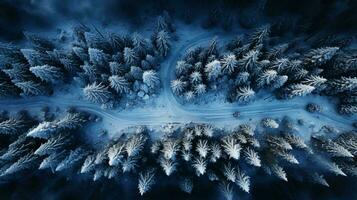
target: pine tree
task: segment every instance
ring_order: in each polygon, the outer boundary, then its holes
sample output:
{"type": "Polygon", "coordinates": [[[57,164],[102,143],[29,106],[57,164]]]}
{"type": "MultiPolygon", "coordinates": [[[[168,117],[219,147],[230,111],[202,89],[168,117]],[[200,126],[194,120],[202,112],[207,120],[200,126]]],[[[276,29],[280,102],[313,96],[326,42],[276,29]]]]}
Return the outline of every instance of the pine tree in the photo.
{"type": "Polygon", "coordinates": [[[267,70],[265,71],[258,77],[257,82],[259,87],[267,86],[273,83],[274,81],[277,77],[278,76],[276,71],[274,70],[267,70]]]}
{"type": "Polygon", "coordinates": [[[46,122],[46,121],[39,124],[34,128],[30,130],[27,134],[27,136],[38,138],[42,138],[46,139],[50,137],[59,130],[57,125],[55,123],[51,122],[46,122]]]}
{"type": "Polygon", "coordinates": [[[109,62],[110,73],[113,75],[123,75],[125,72],[126,71],[123,65],[118,63],[119,62],[109,62]]]}
{"type": "Polygon", "coordinates": [[[77,47],[73,47],[72,49],[74,53],[78,58],[84,62],[88,62],[89,60],[89,56],[87,50],[83,49],[85,48],[77,47]]]}
{"type": "Polygon", "coordinates": [[[251,148],[247,148],[244,152],[246,162],[251,165],[257,167],[261,167],[261,161],[259,156],[257,152],[256,152],[252,149],[251,148]]]}
{"type": "Polygon", "coordinates": [[[281,88],[288,80],[288,76],[284,75],[280,76],[277,76],[274,80],[272,86],[274,88],[281,88]]]}
{"type": "Polygon", "coordinates": [[[22,157],[14,163],[8,168],[6,170],[2,175],[8,175],[13,174],[22,170],[27,169],[33,167],[35,160],[36,162],[37,157],[30,153],[22,157]]]}
{"type": "Polygon", "coordinates": [[[193,84],[197,84],[201,82],[202,82],[202,74],[200,72],[196,71],[195,71],[191,73],[190,76],[190,82],[193,84]]]}
{"type": "Polygon", "coordinates": [[[53,66],[47,65],[41,65],[43,66],[38,66],[30,67],[30,71],[36,76],[40,78],[41,80],[52,83],[55,83],[64,78],[62,77],[64,76],[62,72],[59,68],[53,66]]]}
{"type": "Polygon", "coordinates": [[[242,148],[241,147],[239,143],[237,143],[236,139],[230,136],[226,136],[228,137],[223,138],[222,143],[222,147],[224,151],[229,157],[230,158],[234,158],[232,159],[238,160],[240,156],[240,152],[242,148]]]}
{"type": "Polygon", "coordinates": [[[68,144],[70,140],[64,136],[63,135],[59,135],[59,136],[51,138],[46,142],[42,144],[41,145],[34,153],[36,155],[42,156],[45,155],[49,155],[58,152],[68,144]]]}
{"type": "Polygon", "coordinates": [[[331,87],[333,87],[336,91],[340,92],[347,91],[351,91],[357,88],[357,77],[352,77],[354,78],[348,77],[342,77],[339,79],[337,79],[333,81],[330,83],[331,87]]]}
{"type": "Polygon", "coordinates": [[[16,86],[20,88],[23,92],[22,93],[23,95],[28,96],[35,95],[33,96],[43,95],[47,93],[47,91],[45,87],[39,83],[37,83],[33,81],[23,81],[25,82],[21,82],[15,83],[16,86]]]}
{"type": "Polygon", "coordinates": [[[250,177],[245,174],[245,173],[238,169],[237,175],[237,179],[236,183],[244,192],[249,193],[250,191],[250,177]]]}
{"type": "Polygon", "coordinates": [[[77,113],[70,112],[72,113],[67,113],[64,117],[56,122],[57,127],[61,129],[75,129],[81,127],[84,123],[88,121],[85,117],[83,113],[81,113],[75,112],[77,113]]]}
{"type": "Polygon", "coordinates": [[[247,102],[251,101],[254,97],[255,96],[255,92],[248,86],[244,87],[242,87],[237,89],[236,98],[238,101],[243,102],[247,102]]]}
{"type": "Polygon", "coordinates": [[[207,157],[209,150],[208,141],[206,140],[198,140],[198,142],[196,146],[196,151],[200,157],[205,158],[207,157]]]}
{"type": "Polygon", "coordinates": [[[144,172],[141,172],[139,175],[139,180],[138,187],[140,195],[142,195],[148,192],[152,187],[155,183],[155,174],[154,170],[148,170],[144,172]]]}
{"type": "Polygon", "coordinates": [[[51,63],[49,55],[32,49],[21,49],[21,51],[23,55],[31,66],[41,66],[47,64],[51,63]]]}
{"type": "Polygon", "coordinates": [[[308,77],[303,81],[302,82],[303,84],[312,86],[318,88],[316,87],[321,87],[322,85],[326,83],[327,79],[324,78],[320,76],[314,75],[308,77]]]}
{"type": "Polygon", "coordinates": [[[149,46],[148,42],[139,34],[138,33],[134,33],[132,37],[133,44],[135,51],[141,53],[141,54],[145,54],[147,50],[147,49],[149,46]]]}
{"type": "Polygon", "coordinates": [[[250,45],[251,47],[255,47],[261,44],[269,37],[270,31],[270,26],[268,25],[266,25],[259,28],[253,33],[251,35],[249,41],[250,39],[250,45]]]}
{"type": "Polygon", "coordinates": [[[181,60],[177,62],[176,67],[176,73],[178,76],[186,74],[190,69],[191,67],[192,69],[192,65],[188,64],[186,61],[181,60]]]}
{"type": "Polygon", "coordinates": [[[93,48],[89,48],[88,50],[89,58],[90,62],[94,65],[99,66],[105,66],[108,62],[108,55],[103,52],[103,50],[101,50],[93,48]]]}
{"type": "Polygon", "coordinates": [[[274,164],[271,168],[272,171],[274,175],[278,177],[278,178],[287,182],[288,181],[286,173],[283,168],[279,166],[276,164],[274,164]]]}
{"type": "Polygon", "coordinates": [[[201,95],[205,93],[206,93],[206,85],[204,84],[199,84],[194,87],[195,92],[197,95],[201,95]]]}
{"type": "Polygon", "coordinates": [[[240,85],[243,84],[241,85],[247,84],[250,76],[251,75],[247,72],[241,72],[237,74],[235,82],[236,85],[240,85]]]}
{"type": "Polygon", "coordinates": [[[288,86],[287,91],[288,97],[293,98],[291,97],[300,96],[304,96],[311,93],[314,89],[315,91],[315,87],[309,85],[301,84],[295,84],[288,86]]]}
{"type": "Polygon", "coordinates": [[[106,103],[111,100],[112,96],[112,94],[105,85],[101,83],[97,84],[96,82],[92,83],[94,84],[88,85],[83,89],[84,95],[88,100],[95,103],[99,103],[103,104],[106,103]]]}
{"type": "Polygon", "coordinates": [[[149,71],[144,71],[143,75],[142,76],[143,82],[147,85],[152,88],[154,88],[158,85],[160,81],[158,75],[156,74],[158,73],[153,70],[147,70],[149,71]]]}
{"type": "Polygon", "coordinates": [[[56,171],[62,171],[70,168],[81,160],[86,156],[86,151],[83,149],[79,147],[69,153],[69,154],[64,160],[59,163],[55,170],[56,171]]]}
{"type": "Polygon", "coordinates": [[[178,95],[183,93],[185,89],[186,83],[186,82],[179,79],[175,80],[172,80],[171,83],[171,87],[173,92],[178,95]]]}
{"type": "Polygon", "coordinates": [[[94,170],[95,168],[95,162],[96,156],[94,155],[88,155],[84,161],[82,166],[81,167],[80,173],[86,173],[94,170]]]}
{"type": "Polygon", "coordinates": [[[163,158],[159,159],[159,161],[160,165],[167,176],[169,176],[174,172],[177,170],[177,163],[172,160],[167,159],[163,158]]]}
{"type": "Polygon", "coordinates": [[[305,56],[304,63],[305,66],[313,67],[317,67],[322,65],[331,60],[334,55],[336,54],[339,49],[338,47],[323,47],[325,48],[320,48],[312,50],[305,56]]]}
{"type": "Polygon", "coordinates": [[[209,79],[214,81],[215,80],[216,80],[221,73],[222,68],[220,62],[217,60],[215,60],[209,63],[205,66],[205,72],[206,72],[209,79]]]}
{"type": "Polygon", "coordinates": [[[126,154],[127,152],[128,157],[130,157],[138,155],[143,148],[145,143],[147,139],[144,135],[140,134],[136,134],[132,136],[131,136],[126,143],[125,148],[126,154]]]}
{"type": "Polygon", "coordinates": [[[131,156],[131,157],[124,158],[122,162],[121,163],[123,173],[134,171],[137,166],[138,166],[137,161],[138,163],[138,158],[136,157],[131,156]]]}
{"type": "Polygon", "coordinates": [[[223,71],[227,71],[230,75],[231,74],[235,71],[236,66],[237,68],[238,62],[236,59],[236,56],[233,54],[228,54],[230,55],[225,55],[223,59],[221,60],[222,66],[223,71]]]}
{"type": "Polygon", "coordinates": [[[54,173],[55,169],[60,162],[64,159],[66,153],[65,152],[67,151],[62,151],[58,153],[54,153],[50,155],[44,159],[43,160],[39,166],[39,169],[45,169],[50,168],[54,173]]]}
{"type": "Polygon", "coordinates": [[[285,58],[280,58],[282,59],[277,59],[272,62],[272,64],[271,68],[272,68],[278,72],[280,73],[286,70],[290,64],[290,63],[289,59],[285,58]]]}
{"type": "Polygon", "coordinates": [[[245,71],[247,71],[255,73],[259,71],[259,63],[258,61],[259,51],[255,50],[252,50],[243,56],[243,58],[238,61],[241,68],[242,69],[245,71]]]}
{"type": "Polygon", "coordinates": [[[175,140],[168,140],[163,142],[163,147],[162,151],[164,158],[169,159],[173,159],[176,155],[179,150],[179,145],[177,141],[175,140]]]}
{"type": "Polygon", "coordinates": [[[195,158],[192,163],[193,167],[196,171],[197,176],[200,176],[205,174],[206,172],[207,167],[207,163],[204,158],[198,157],[200,158],[195,158]]]}
{"type": "Polygon", "coordinates": [[[0,122],[0,134],[9,135],[16,135],[20,133],[23,129],[24,127],[25,129],[25,124],[23,120],[19,119],[9,118],[11,119],[5,120],[0,122]]]}
{"type": "Polygon", "coordinates": [[[214,163],[215,162],[221,157],[222,153],[220,145],[217,143],[213,143],[210,148],[211,154],[211,156],[210,161],[214,163]]]}
{"type": "Polygon", "coordinates": [[[155,46],[156,48],[159,52],[161,56],[165,56],[167,55],[171,45],[169,39],[170,41],[170,37],[169,35],[166,31],[162,30],[158,32],[155,38],[155,46]]]}
{"type": "Polygon", "coordinates": [[[234,191],[230,184],[231,183],[221,183],[220,186],[220,190],[223,195],[224,199],[227,200],[233,200],[234,195],[234,191]]]}
{"type": "Polygon", "coordinates": [[[130,89],[130,85],[127,80],[123,77],[121,77],[117,75],[113,75],[109,77],[110,87],[114,89],[116,92],[121,93],[128,93],[130,89]]]}
{"type": "Polygon", "coordinates": [[[137,57],[137,56],[134,50],[128,47],[125,47],[123,52],[124,58],[125,63],[128,65],[132,65],[136,63],[138,58],[137,57]]]}
{"type": "Polygon", "coordinates": [[[236,168],[232,166],[232,165],[229,161],[229,163],[224,165],[223,169],[223,173],[225,177],[228,181],[235,182],[236,182],[236,168]]]}
{"type": "Polygon", "coordinates": [[[108,153],[108,157],[109,159],[108,164],[111,166],[118,166],[123,158],[124,157],[125,145],[124,143],[118,142],[118,143],[109,148],[108,153]]]}

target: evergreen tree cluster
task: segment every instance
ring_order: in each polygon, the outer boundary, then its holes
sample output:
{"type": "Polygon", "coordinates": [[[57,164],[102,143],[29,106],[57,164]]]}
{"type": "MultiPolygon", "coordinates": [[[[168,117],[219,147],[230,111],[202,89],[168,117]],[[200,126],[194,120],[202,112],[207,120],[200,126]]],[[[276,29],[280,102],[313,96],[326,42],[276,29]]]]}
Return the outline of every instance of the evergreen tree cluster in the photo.
{"type": "Polygon", "coordinates": [[[243,192],[252,193],[254,181],[261,180],[263,176],[274,176],[277,180],[286,181],[296,179],[329,187],[329,183],[325,177],[334,176],[357,176],[356,158],[357,154],[357,135],[354,131],[338,134],[334,136],[314,134],[307,140],[300,137],[293,122],[287,118],[280,121],[270,118],[262,119],[261,124],[256,127],[244,123],[232,130],[219,129],[209,124],[195,123],[163,126],[154,131],[144,126],[138,126],[124,132],[119,138],[113,139],[101,147],[94,147],[81,140],[79,136],[74,135],[82,125],[91,119],[86,113],[71,111],[65,115],[52,121],[44,121],[40,123],[23,116],[15,118],[3,117],[0,123],[0,133],[8,139],[7,145],[2,139],[1,170],[1,180],[14,178],[12,175],[27,171],[36,169],[47,170],[69,176],[80,174],[94,181],[111,179],[119,181],[126,177],[137,181],[138,194],[143,195],[155,188],[155,184],[161,184],[168,180],[176,180],[176,184],[183,192],[190,193],[194,190],[194,186],[208,180],[217,186],[224,196],[234,196],[234,188],[238,188],[243,192]],[[157,140],[150,136],[152,131],[161,133],[165,136],[157,140]]]}
{"type": "Polygon", "coordinates": [[[63,86],[64,83],[72,79],[78,81],[83,88],[84,96],[90,101],[111,106],[122,98],[127,98],[131,100],[145,100],[151,97],[156,92],[160,85],[158,70],[159,70],[160,60],[169,53],[174,27],[168,14],[166,13],[158,18],[156,27],[150,39],[144,37],[138,33],[134,33],[130,35],[120,35],[113,33],[103,33],[96,28],[91,29],[83,25],[75,26],[72,31],[72,40],[68,40],[69,44],[63,45],[63,41],[51,40],[26,32],[25,35],[32,47],[22,49],[10,44],[0,43],[0,62],[2,67],[0,73],[0,96],[5,97],[21,95],[27,96],[34,95],[47,95],[51,94],[55,86],[63,86]]]}
{"type": "Polygon", "coordinates": [[[279,98],[292,98],[298,96],[303,96],[311,94],[331,95],[340,97],[340,112],[350,114],[357,112],[355,99],[356,81],[356,52],[349,47],[350,43],[338,40],[333,42],[334,46],[327,46],[333,44],[324,40],[317,44],[313,42],[309,43],[302,40],[298,40],[287,43],[277,43],[278,39],[269,37],[271,27],[266,25],[247,36],[242,35],[238,36],[224,46],[219,48],[217,38],[213,39],[207,47],[199,47],[189,50],[183,58],[176,63],[176,79],[171,81],[171,87],[173,92],[187,101],[191,101],[211,91],[225,91],[229,102],[241,102],[245,103],[253,100],[258,92],[262,90],[267,90],[273,93],[279,98]]]}

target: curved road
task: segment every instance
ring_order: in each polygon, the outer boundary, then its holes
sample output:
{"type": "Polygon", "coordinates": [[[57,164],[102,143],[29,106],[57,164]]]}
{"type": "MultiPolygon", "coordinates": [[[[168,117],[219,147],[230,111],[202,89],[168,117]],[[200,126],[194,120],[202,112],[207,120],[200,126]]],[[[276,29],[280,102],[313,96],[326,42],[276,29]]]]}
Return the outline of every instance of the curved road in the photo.
{"type": "Polygon", "coordinates": [[[185,123],[193,121],[211,123],[219,125],[234,125],[239,121],[231,116],[234,111],[240,111],[242,116],[241,121],[247,121],[251,118],[257,119],[268,116],[273,117],[277,117],[288,116],[301,118],[308,122],[314,122],[317,124],[332,124],[337,127],[349,130],[356,117],[341,116],[336,113],[333,108],[334,105],[322,97],[315,97],[295,98],[290,100],[280,101],[277,100],[269,101],[262,99],[248,105],[242,105],[235,103],[230,104],[226,103],[214,103],[207,105],[184,105],[180,103],[180,99],[177,99],[170,89],[170,81],[174,78],[175,72],[175,67],[177,60],[181,58],[188,49],[201,45],[206,45],[208,41],[212,39],[214,35],[220,33],[212,33],[206,32],[192,37],[185,41],[180,42],[178,46],[173,46],[172,50],[169,56],[161,65],[161,69],[160,74],[163,86],[162,93],[158,98],[158,105],[122,111],[112,110],[104,110],[100,108],[100,105],[94,104],[81,100],[68,97],[35,97],[11,100],[0,100],[0,109],[11,110],[29,109],[29,110],[42,108],[44,106],[56,106],[64,108],[72,106],[80,110],[86,111],[97,115],[110,124],[115,124],[117,128],[125,128],[129,126],[140,125],[161,125],[166,123],[175,122],[185,123]],[[319,102],[325,108],[323,112],[319,114],[310,114],[305,111],[306,102],[306,98],[312,99],[312,101],[319,102]]]}

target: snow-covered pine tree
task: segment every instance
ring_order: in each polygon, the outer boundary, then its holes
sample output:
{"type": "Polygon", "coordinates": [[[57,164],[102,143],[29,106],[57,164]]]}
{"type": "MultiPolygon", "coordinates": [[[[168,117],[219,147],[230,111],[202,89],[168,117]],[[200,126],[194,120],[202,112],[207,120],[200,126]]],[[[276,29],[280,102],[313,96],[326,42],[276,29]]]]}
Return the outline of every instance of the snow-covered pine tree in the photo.
{"type": "Polygon", "coordinates": [[[274,60],[271,64],[272,64],[271,67],[273,69],[280,73],[286,70],[290,64],[290,63],[289,59],[285,58],[282,58],[274,60]]]}
{"type": "Polygon", "coordinates": [[[70,168],[77,163],[83,159],[84,159],[87,154],[86,150],[80,147],[79,147],[74,150],[72,150],[66,158],[59,163],[55,170],[56,171],[62,171],[70,168]]]}
{"type": "Polygon", "coordinates": [[[236,99],[241,102],[247,102],[251,101],[254,97],[255,96],[255,92],[248,86],[244,87],[241,87],[237,89],[236,95],[236,99]]]}
{"type": "Polygon", "coordinates": [[[260,65],[258,61],[258,57],[260,52],[256,50],[252,50],[243,56],[243,58],[238,61],[240,67],[243,71],[247,71],[254,74],[258,73],[260,70],[260,65]]]}
{"type": "Polygon", "coordinates": [[[229,163],[224,165],[223,168],[222,173],[223,171],[223,174],[227,180],[232,182],[236,182],[236,176],[237,176],[236,172],[236,168],[229,162],[229,163]]]}
{"type": "Polygon", "coordinates": [[[249,40],[250,44],[250,47],[253,48],[259,45],[263,44],[264,41],[269,37],[270,31],[270,25],[265,25],[261,27],[260,27],[254,32],[251,35],[249,40]]]}
{"type": "Polygon", "coordinates": [[[128,157],[137,156],[144,147],[145,143],[147,139],[143,134],[136,134],[134,135],[133,135],[126,141],[125,150],[127,154],[128,157]]]}
{"type": "Polygon", "coordinates": [[[2,175],[8,175],[13,174],[22,170],[27,169],[33,167],[36,161],[37,157],[31,153],[29,153],[22,157],[14,163],[8,168],[6,170],[2,175]]]}
{"type": "Polygon", "coordinates": [[[202,74],[200,72],[196,71],[195,71],[191,73],[190,76],[190,82],[193,84],[197,84],[201,82],[202,82],[202,74]]]}
{"type": "Polygon", "coordinates": [[[112,94],[108,89],[108,87],[101,83],[98,84],[95,82],[89,85],[88,85],[83,89],[84,95],[88,100],[95,103],[99,103],[103,104],[106,103],[112,99],[112,94]]]}
{"type": "Polygon", "coordinates": [[[340,79],[332,80],[334,81],[330,82],[330,86],[336,90],[336,91],[340,92],[347,91],[351,91],[357,88],[357,77],[341,77],[340,79]]]}
{"type": "Polygon", "coordinates": [[[164,172],[167,176],[169,176],[177,170],[177,164],[174,160],[166,159],[162,157],[159,160],[160,165],[162,168],[164,172]]]}
{"type": "Polygon", "coordinates": [[[82,166],[81,167],[80,173],[86,173],[91,171],[95,169],[95,162],[96,156],[92,154],[88,155],[84,161],[82,166]]]}
{"type": "Polygon", "coordinates": [[[280,88],[287,82],[288,78],[288,76],[286,75],[280,75],[282,76],[277,76],[274,80],[272,86],[274,88],[280,88]]]}
{"type": "Polygon", "coordinates": [[[247,147],[249,148],[245,149],[244,153],[246,162],[251,165],[257,167],[261,167],[261,161],[259,156],[257,152],[256,152],[251,148],[247,147]]]}
{"type": "Polygon", "coordinates": [[[125,149],[125,144],[121,142],[119,142],[115,144],[108,149],[108,156],[109,160],[108,163],[110,166],[118,166],[121,162],[122,158],[123,160],[125,149]]]}
{"type": "Polygon", "coordinates": [[[70,141],[69,138],[63,135],[61,135],[51,138],[46,142],[42,144],[41,145],[34,153],[36,155],[42,156],[45,155],[49,155],[58,152],[67,145],[68,145],[70,141]]]}
{"type": "Polygon", "coordinates": [[[152,88],[153,88],[157,87],[160,82],[157,72],[153,70],[147,70],[149,71],[144,71],[142,76],[143,82],[144,83],[148,86],[152,88]]]}
{"type": "Polygon", "coordinates": [[[206,172],[207,167],[207,163],[205,159],[201,157],[197,158],[196,157],[193,161],[192,165],[196,172],[196,175],[199,176],[204,175],[206,172]]]}
{"type": "Polygon", "coordinates": [[[168,53],[171,45],[170,42],[170,37],[167,31],[161,30],[156,34],[155,41],[155,46],[161,56],[166,56],[168,53]]]}
{"type": "Polygon", "coordinates": [[[291,98],[297,96],[304,96],[310,94],[314,89],[315,91],[315,87],[309,85],[301,84],[293,84],[289,86],[288,86],[286,91],[289,98],[291,98]]]}
{"type": "Polygon", "coordinates": [[[130,85],[128,81],[123,77],[117,75],[113,75],[109,77],[110,87],[114,89],[116,92],[121,93],[128,93],[130,89],[130,85]]]}
{"type": "Polygon", "coordinates": [[[245,192],[248,193],[250,192],[250,177],[245,174],[242,170],[238,169],[237,172],[236,184],[245,192]]]}
{"type": "Polygon", "coordinates": [[[51,63],[51,60],[48,54],[43,53],[32,49],[21,49],[21,51],[23,55],[31,66],[40,66],[51,63]]]}
{"type": "Polygon", "coordinates": [[[30,96],[35,95],[33,96],[43,95],[49,92],[47,90],[41,83],[39,83],[32,81],[26,81],[22,82],[18,82],[14,84],[22,90],[22,92],[21,94],[26,96],[30,96]]]}
{"type": "Polygon", "coordinates": [[[72,49],[74,53],[80,60],[84,62],[88,62],[89,61],[89,57],[88,52],[87,50],[81,47],[73,47],[72,49]]]}
{"type": "Polygon", "coordinates": [[[221,60],[222,66],[223,71],[225,71],[229,73],[227,74],[232,74],[235,70],[238,65],[238,61],[236,60],[236,56],[233,54],[227,54],[229,55],[225,55],[223,59],[221,60]]]}
{"type": "Polygon", "coordinates": [[[331,60],[334,55],[336,54],[339,49],[338,47],[323,47],[325,48],[320,48],[311,50],[307,55],[305,55],[304,61],[304,65],[308,67],[317,67],[322,65],[331,60]]]}
{"type": "Polygon", "coordinates": [[[264,72],[260,74],[257,80],[257,83],[259,87],[268,86],[273,83],[275,79],[276,79],[278,75],[276,71],[274,70],[265,70],[264,72]]]}
{"type": "Polygon", "coordinates": [[[199,95],[198,96],[203,94],[206,93],[206,85],[204,84],[199,84],[194,87],[195,94],[199,95]]]}
{"type": "Polygon", "coordinates": [[[0,134],[9,135],[16,135],[20,133],[23,129],[25,127],[25,123],[24,121],[20,119],[11,118],[0,122],[0,134]]]}
{"type": "Polygon", "coordinates": [[[288,50],[289,46],[289,44],[287,43],[283,43],[285,44],[280,44],[269,49],[266,56],[266,59],[271,60],[280,58],[282,54],[286,52],[288,50]]]}
{"type": "Polygon", "coordinates": [[[132,37],[133,44],[135,51],[139,53],[140,54],[144,55],[146,52],[149,46],[149,45],[148,41],[139,34],[138,33],[134,33],[132,37]]]}
{"type": "Polygon", "coordinates": [[[143,195],[149,191],[155,183],[155,171],[153,170],[148,170],[144,172],[141,172],[139,175],[138,187],[140,195],[143,195]]]}
{"type": "Polygon", "coordinates": [[[222,68],[220,62],[217,60],[215,60],[209,63],[205,66],[205,71],[209,79],[213,81],[217,79],[220,74],[221,76],[222,68]]]}
{"type": "Polygon", "coordinates": [[[316,75],[312,75],[306,78],[306,79],[302,81],[303,84],[312,86],[318,88],[322,86],[327,82],[327,79],[321,76],[316,75]]]}
{"type": "Polygon", "coordinates": [[[43,66],[38,66],[30,67],[30,69],[29,70],[37,77],[44,81],[51,83],[55,83],[59,81],[59,80],[63,80],[64,76],[63,72],[58,68],[53,66],[47,65],[41,65],[43,66]]]}
{"type": "Polygon", "coordinates": [[[187,84],[186,82],[181,80],[182,79],[178,79],[176,80],[172,80],[171,82],[171,86],[172,90],[175,94],[179,95],[183,93],[187,84]]]}
{"type": "Polygon", "coordinates": [[[186,61],[182,60],[181,60],[177,62],[176,67],[176,75],[178,76],[185,75],[190,69],[191,67],[192,69],[192,65],[188,64],[186,61]]]}
{"type": "Polygon", "coordinates": [[[138,58],[135,52],[132,48],[126,47],[125,47],[123,52],[124,60],[127,65],[132,65],[136,63],[138,58]]]}
{"type": "Polygon", "coordinates": [[[107,65],[109,56],[102,51],[104,50],[101,50],[93,48],[89,48],[88,50],[89,58],[90,61],[93,65],[98,66],[103,66],[107,65]]]}
{"type": "Polygon", "coordinates": [[[240,157],[240,153],[241,149],[242,149],[240,145],[234,137],[230,136],[226,136],[226,137],[222,139],[222,147],[224,151],[229,157],[230,158],[234,158],[232,159],[238,160],[240,157]]]}

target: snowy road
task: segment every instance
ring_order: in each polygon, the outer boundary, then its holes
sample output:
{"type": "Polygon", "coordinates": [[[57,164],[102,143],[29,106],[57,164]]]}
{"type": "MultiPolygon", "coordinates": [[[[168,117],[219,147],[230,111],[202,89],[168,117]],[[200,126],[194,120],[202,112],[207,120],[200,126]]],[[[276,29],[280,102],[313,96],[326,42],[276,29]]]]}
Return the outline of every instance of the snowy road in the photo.
{"type": "Polygon", "coordinates": [[[112,128],[121,129],[129,126],[140,125],[159,125],[172,122],[186,123],[190,121],[212,123],[219,126],[231,126],[238,123],[252,119],[257,120],[266,117],[277,117],[288,116],[297,119],[304,119],[308,124],[321,125],[331,125],[343,129],[350,129],[352,124],[356,119],[356,117],[341,116],[335,112],[333,104],[325,98],[312,96],[283,101],[262,99],[248,105],[245,105],[214,102],[200,106],[201,105],[184,105],[173,94],[170,87],[170,82],[174,77],[176,61],[181,58],[188,49],[201,45],[206,45],[217,33],[204,32],[194,35],[187,39],[188,36],[183,36],[185,40],[180,42],[177,46],[173,46],[172,50],[168,58],[162,63],[160,74],[162,82],[162,92],[158,99],[158,105],[121,111],[101,109],[99,105],[90,103],[80,99],[76,99],[65,96],[45,97],[33,97],[24,99],[4,100],[0,100],[0,109],[12,111],[24,109],[31,110],[39,110],[45,106],[55,106],[61,108],[74,107],[78,109],[92,113],[102,117],[104,123],[112,125],[112,128]],[[307,102],[317,102],[325,108],[321,114],[311,114],[304,110],[307,102]],[[232,117],[232,113],[236,111],[241,112],[242,117],[238,120],[232,117]]]}

